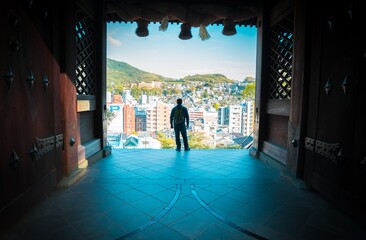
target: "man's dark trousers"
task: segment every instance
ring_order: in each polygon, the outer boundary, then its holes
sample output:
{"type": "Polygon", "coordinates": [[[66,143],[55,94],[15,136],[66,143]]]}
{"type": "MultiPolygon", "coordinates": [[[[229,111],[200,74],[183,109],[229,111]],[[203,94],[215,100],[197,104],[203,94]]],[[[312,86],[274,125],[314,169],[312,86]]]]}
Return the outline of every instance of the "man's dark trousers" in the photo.
{"type": "Polygon", "coordinates": [[[176,146],[179,151],[181,148],[180,134],[182,135],[184,147],[186,151],[188,148],[188,143],[186,127],[184,123],[180,124],[175,124],[174,126],[175,136],[176,146]]]}

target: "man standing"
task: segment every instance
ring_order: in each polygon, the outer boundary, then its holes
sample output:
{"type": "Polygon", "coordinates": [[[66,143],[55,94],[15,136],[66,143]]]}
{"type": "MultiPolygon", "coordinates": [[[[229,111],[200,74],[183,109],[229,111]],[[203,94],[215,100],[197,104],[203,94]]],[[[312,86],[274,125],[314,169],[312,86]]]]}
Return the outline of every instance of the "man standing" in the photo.
{"type": "Polygon", "coordinates": [[[185,151],[189,151],[190,149],[188,145],[188,141],[186,128],[190,127],[189,126],[189,116],[187,108],[182,105],[182,99],[180,98],[178,99],[177,100],[177,104],[172,110],[170,116],[170,120],[171,128],[174,128],[175,134],[176,147],[176,151],[180,151],[181,149],[180,134],[182,135],[185,151]]]}

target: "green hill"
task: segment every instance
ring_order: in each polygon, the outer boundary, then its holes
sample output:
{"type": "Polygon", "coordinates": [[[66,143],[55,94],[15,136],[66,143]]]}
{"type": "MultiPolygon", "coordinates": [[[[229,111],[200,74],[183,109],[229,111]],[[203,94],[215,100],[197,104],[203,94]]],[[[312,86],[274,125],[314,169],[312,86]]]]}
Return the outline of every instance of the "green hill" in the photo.
{"type": "Polygon", "coordinates": [[[225,75],[221,74],[197,74],[192,76],[189,75],[180,80],[182,80],[185,82],[190,82],[201,81],[209,83],[226,83],[235,82],[232,80],[227,78],[225,75]]]}
{"type": "Polygon", "coordinates": [[[161,76],[156,74],[143,71],[128,64],[124,62],[121,62],[107,58],[107,74],[108,84],[122,84],[129,83],[150,82],[157,81],[161,82],[174,80],[173,79],[161,76]]]}
{"type": "Polygon", "coordinates": [[[157,81],[158,82],[180,83],[185,82],[194,82],[201,81],[209,83],[219,83],[232,82],[234,81],[227,78],[227,77],[221,74],[199,74],[191,76],[187,76],[181,79],[174,79],[166,77],[156,74],[143,71],[128,64],[127,63],[114,60],[107,58],[107,88],[110,92],[113,89],[123,89],[123,85],[130,83],[149,82],[157,81]]]}

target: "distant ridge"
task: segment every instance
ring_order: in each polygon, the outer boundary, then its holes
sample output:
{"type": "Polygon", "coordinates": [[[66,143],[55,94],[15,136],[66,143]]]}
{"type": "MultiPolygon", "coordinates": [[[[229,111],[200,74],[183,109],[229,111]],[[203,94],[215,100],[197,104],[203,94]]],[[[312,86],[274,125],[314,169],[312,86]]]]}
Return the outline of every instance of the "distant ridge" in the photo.
{"type": "Polygon", "coordinates": [[[132,66],[127,63],[107,58],[107,78],[109,86],[114,85],[126,84],[130,83],[151,82],[157,81],[158,82],[189,82],[202,81],[210,83],[225,83],[234,82],[234,81],[219,73],[213,74],[198,74],[191,76],[187,76],[181,79],[175,79],[166,77],[156,74],[144,71],[132,66]]]}
{"type": "Polygon", "coordinates": [[[107,58],[107,73],[108,81],[118,83],[132,83],[147,82],[160,81],[158,82],[171,81],[175,79],[164,77],[162,76],[157,74],[146,72],[132,66],[127,63],[114,60],[107,58]]]}

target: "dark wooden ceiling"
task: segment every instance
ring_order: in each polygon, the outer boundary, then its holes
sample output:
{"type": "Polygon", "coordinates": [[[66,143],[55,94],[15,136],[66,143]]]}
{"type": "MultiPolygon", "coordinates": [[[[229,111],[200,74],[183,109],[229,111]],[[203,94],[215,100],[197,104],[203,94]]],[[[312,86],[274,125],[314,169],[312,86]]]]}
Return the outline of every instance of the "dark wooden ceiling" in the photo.
{"type": "Polygon", "coordinates": [[[206,0],[186,1],[178,0],[174,1],[122,0],[105,0],[107,7],[107,11],[105,17],[107,22],[133,22],[139,19],[144,19],[153,22],[161,22],[164,17],[168,16],[170,22],[187,22],[194,26],[214,24],[222,24],[224,19],[229,18],[233,19],[236,24],[240,26],[256,26],[257,12],[258,6],[262,1],[244,0],[216,0],[212,1],[206,0]]]}

